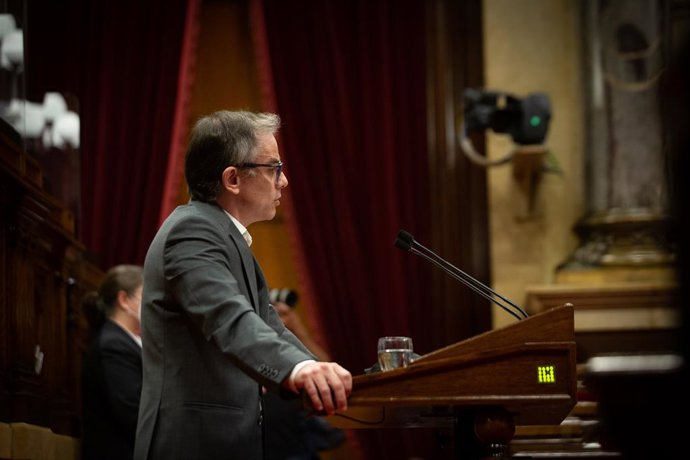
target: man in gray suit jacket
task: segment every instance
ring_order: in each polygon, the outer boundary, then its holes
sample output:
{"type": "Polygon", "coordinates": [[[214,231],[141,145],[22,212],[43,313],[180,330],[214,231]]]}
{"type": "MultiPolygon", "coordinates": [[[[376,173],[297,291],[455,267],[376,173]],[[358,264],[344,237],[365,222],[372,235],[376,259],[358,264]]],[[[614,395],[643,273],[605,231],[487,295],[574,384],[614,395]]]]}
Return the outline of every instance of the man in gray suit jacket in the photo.
{"type": "Polygon", "coordinates": [[[284,174],[275,135],[280,123],[278,115],[220,111],[201,119],[193,129],[185,160],[185,174],[191,197],[190,204],[178,207],[162,224],[146,255],[142,312],[143,380],[134,459],[171,460],[262,459],[262,395],[265,390],[296,394],[303,390],[316,410],[332,414],[336,410],[345,410],[352,383],[351,374],[336,363],[316,362],[313,356],[284,325],[268,300],[268,290],[261,269],[250,251],[251,237],[246,229],[251,223],[274,218],[283,187],[289,184],[284,174]]]}

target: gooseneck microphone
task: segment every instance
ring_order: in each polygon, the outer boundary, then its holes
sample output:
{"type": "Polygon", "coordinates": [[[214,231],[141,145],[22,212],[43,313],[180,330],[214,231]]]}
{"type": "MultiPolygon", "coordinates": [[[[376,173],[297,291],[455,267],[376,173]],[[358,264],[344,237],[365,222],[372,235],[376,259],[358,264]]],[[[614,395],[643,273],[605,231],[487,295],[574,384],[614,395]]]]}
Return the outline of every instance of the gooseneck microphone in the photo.
{"type": "Polygon", "coordinates": [[[401,229],[394,243],[396,247],[404,251],[408,251],[429,261],[440,268],[448,274],[488,300],[494,303],[511,315],[520,320],[528,317],[528,314],[519,306],[453,265],[429,249],[417,242],[409,232],[401,229]],[[497,297],[508,304],[504,304],[495,298],[497,297]]]}

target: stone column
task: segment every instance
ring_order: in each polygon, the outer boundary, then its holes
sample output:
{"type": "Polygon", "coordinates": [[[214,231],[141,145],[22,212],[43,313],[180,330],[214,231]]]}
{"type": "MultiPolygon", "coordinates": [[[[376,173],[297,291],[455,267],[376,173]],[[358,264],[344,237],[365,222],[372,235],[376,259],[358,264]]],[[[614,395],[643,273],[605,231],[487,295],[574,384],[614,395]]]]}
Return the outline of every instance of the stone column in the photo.
{"type": "Polygon", "coordinates": [[[576,227],[581,243],[571,258],[557,272],[558,281],[572,281],[583,277],[589,280],[593,271],[604,277],[604,281],[633,281],[641,279],[669,279],[673,272],[671,266],[674,256],[671,243],[666,239],[666,229],[669,217],[667,169],[664,127],[661,112],[659,92],[669,49],[666,12],[667,2],[660,0],[588,0],[584,9],[584,34],[587,41],[585,64],[586,79],[588,150],[586,154],[587,212],[576,227]]]}

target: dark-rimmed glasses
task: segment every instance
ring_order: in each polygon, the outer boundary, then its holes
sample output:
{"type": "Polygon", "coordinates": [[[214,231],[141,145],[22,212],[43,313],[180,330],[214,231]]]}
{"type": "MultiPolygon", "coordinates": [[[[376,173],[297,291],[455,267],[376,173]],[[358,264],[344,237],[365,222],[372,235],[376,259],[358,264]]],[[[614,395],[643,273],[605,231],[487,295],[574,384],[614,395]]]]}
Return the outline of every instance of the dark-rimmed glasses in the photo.
{"type": "Polygon", "coordinates": [[[273,168],[275,173],[275,177],[274,179],[276,184],[280,183],[279,182],[282,171],[283,163],[282,161],[279,161],[275,163],[244,163],[238,166],[240,168],[246,168],[250,169],[262,167],[273,168]]]}

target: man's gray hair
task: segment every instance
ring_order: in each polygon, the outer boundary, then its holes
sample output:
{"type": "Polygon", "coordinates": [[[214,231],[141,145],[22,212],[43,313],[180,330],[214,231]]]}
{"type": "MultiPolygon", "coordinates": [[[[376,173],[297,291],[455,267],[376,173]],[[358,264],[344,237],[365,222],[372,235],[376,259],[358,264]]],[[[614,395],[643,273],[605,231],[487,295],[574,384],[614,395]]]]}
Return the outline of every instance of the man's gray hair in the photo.
{"type": "Polygon", "coordinates": [[[274,135],[280,127],[281,120],[278,115],[270,113],[258,113],[243,111],[218,111],[200,119],[192,130],[185,160],[185,175],[191,199],[213,203],[222,189],[222,172],[229,166],[237,166],[253,161],[257,154],[256,149],[259,136],[274,135]]]}

